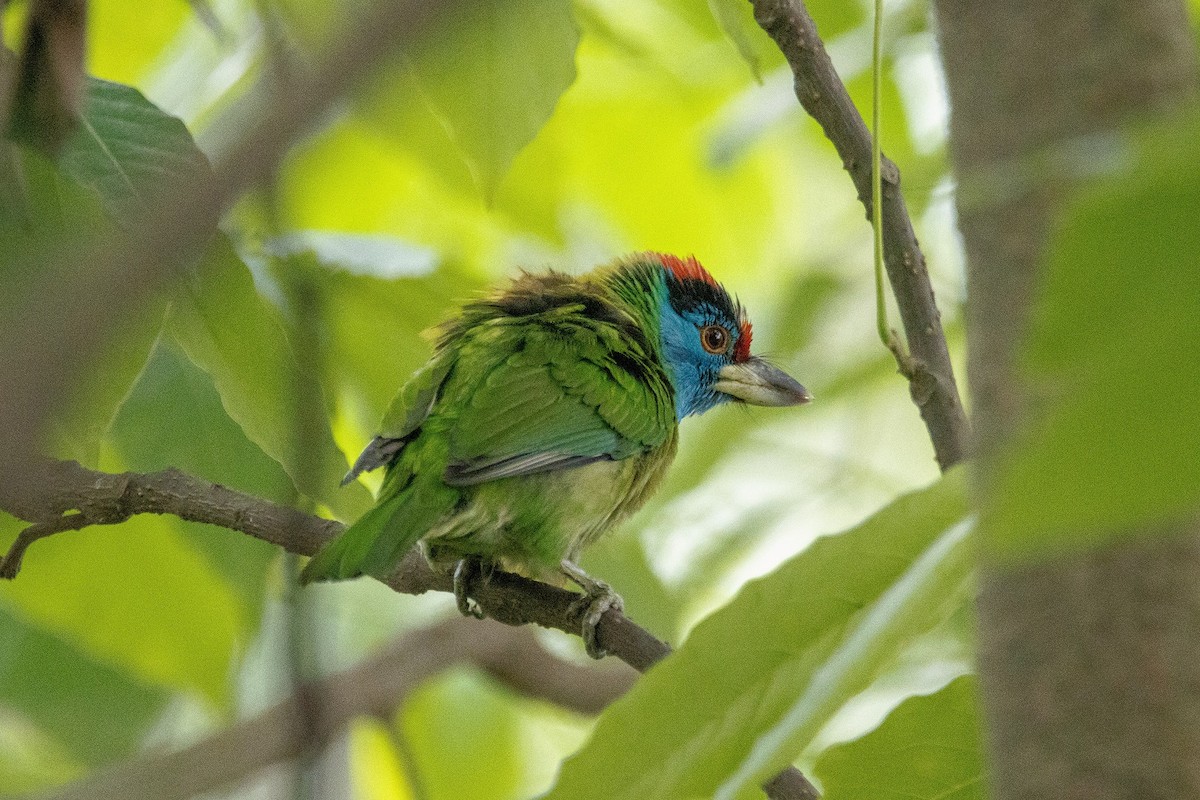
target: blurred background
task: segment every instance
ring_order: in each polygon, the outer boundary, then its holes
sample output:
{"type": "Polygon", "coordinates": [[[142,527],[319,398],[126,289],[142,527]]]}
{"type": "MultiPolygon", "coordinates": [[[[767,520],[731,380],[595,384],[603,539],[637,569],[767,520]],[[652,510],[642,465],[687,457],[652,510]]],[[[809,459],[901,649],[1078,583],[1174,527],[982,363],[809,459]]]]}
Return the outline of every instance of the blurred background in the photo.
{"type": "MultiPolygon", "coordinates": [[[[180,469],[253,494],[349,521],[370,502],[362,486],[337,490],[337,478],[368,440],[396,389],[431,353],[426,331],[483,288],[524,270],[581,272],[631,251],[651,249],[698,257],[750,310],[757,349],[801,380],[817,398],[809,407],[780,410],[728,408],[683,423],[679,456],[664,488],[633,521],[585,555],[584,566],[624,595],[628,616],[673,644],[742,586],[820,538],[858,522],[901,493],[938,477],[931,446],[902,378],[875,336],[870,228],[836,153],[795,101],[790,70],[742,3],[689,0],[515,0],[500,14],[459,17],[434,29],[366,89],[333,109],[285,157],[274,181],[241,201],[221,223],[226,242],[183,295],[148,301],[105,347],[54,433],[54,453],[106,471],[180,469]],[[241,363],[212,355],[222,349],[245,351],[241,363]]],[[[0,794],[51,787],[155,748],[178,749],[266,708],[304,679],[356,664],[398,634],[455,613],[449,596],[400,596],[372,580],[295,589],[296,560],[248,536],[165,517],[140,517],[117,528],[96,527],[47,539],[32,548],[19,579],[0,587],[0,794]]],[[[549,788],[560,762],[587,738],[593,719],[526,697],[464,667],[428,682],[390,718],[357,721],[312,774],[313,796],[365,798],[527,798],[549,788]]],[[[95,77],[136,87],[155,106],[183,121],[204,153],[217,157],[239,131],[227,127],[266,68],[324,45],[350,5],[319,0],[96,1],[89,4],[87,67],[95,77]]],[[[898,165],[956,361],[961,365],[963,276],[945,153],[947,107],[927,5],[917,0],[885,5],[883,148],[898,165]]],[[[920,639],[826,729],[821,745],[859,735],[908,694],[935,689],[968,670],[966,619],[952,617],[943,631],[920,639]]],[[[859,108],[869,110],[871,19],[863,2],[815,0],[807,4],[859,108]]],[[[282,765],[212,797],[277,797],[293,790],[293,766],[282,765]]],[[[544,645],[565,658],[583,659],[578,639],[539,630],[544,645]]],[[[4,41],[19,50],[25,2],[4,10],[4,41]]],[[[0,513],[0,542],[7,543],[23,525],[0,513]]]]}

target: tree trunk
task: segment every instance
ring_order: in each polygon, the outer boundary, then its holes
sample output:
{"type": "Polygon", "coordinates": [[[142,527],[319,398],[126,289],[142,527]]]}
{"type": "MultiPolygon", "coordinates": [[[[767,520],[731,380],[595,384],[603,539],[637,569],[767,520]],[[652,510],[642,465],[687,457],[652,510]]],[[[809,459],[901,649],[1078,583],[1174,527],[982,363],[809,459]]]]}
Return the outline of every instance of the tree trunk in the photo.
{"type": "MultiPolygon", "coordinates": [[[[1049,229],[1071,177],[1025,166],[1052,163],[1045,156],[1135,117],[1178,106],[1195,92],[1196,68],[1192,37],[1183,0],[1067,0],[1058,3],[1041,0],[935,1],[952,111],[951,154],[959,182],[958,208],[968,261],[968,372],[974,411],[977,493],[986,498],[993,459],[1022,427],[1027,389],[1013,365],[1027,325],[1049,229]]],[[[1103,549],[1022,568],[983,565],[979,603],[980,665],[994,798],[1030,800],[1200,799],[1200,600],[1200,534],[1181,526],[1156,536],[1134,537],[1103,549]]]]}

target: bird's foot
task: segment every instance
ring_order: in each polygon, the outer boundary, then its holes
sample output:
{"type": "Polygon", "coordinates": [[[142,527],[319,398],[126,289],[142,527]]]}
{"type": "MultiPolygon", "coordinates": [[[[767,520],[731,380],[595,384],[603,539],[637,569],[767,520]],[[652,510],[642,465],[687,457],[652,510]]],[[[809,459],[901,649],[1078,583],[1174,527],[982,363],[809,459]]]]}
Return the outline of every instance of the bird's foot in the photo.
{"type": "Polygon", "coordinates": [[[486,586],[494,571],[495,565],[490,562],[486,564],[477,556],[469,556],[456,561],[453,572],[453,588],[457,606],[461,614],[481,619],[485,616],[482,605],[472,596],[477,589],[486,586]]]}
{"type": "Polygon", "coordinates": [[[602,659],[607,653],[599,644],[597,638],[597,627],[602,615],[610,609],[623,611],[623,600],[607,583],[593,578],[572,561],[564,559],[561,563],[561,568],[564,575],[583,589],[585,594],[572,605],[585,609],[582,625],[582,635],[588,655],[595,659],[602,659]]]}

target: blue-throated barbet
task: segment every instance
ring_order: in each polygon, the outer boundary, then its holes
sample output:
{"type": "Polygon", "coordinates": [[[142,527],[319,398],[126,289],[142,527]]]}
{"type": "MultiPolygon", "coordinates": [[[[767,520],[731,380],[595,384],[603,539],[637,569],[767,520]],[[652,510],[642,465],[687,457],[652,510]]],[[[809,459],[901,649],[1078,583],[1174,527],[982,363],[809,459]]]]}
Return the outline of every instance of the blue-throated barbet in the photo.
{"type": "Polygon", "coordinates": [[[599,656],[594,627],[603,612],[621,601],[606,585],[589,577],[575,563],[581,550],[641,506],[659,483],[676,450],[678,422],[729,401],[770,407],[806,403],[811,397],[792,377],[750,353],[751,326],[742,308],[695,259],[642,252],[575,278],[561,273],[524,274],[507,287],[466,305],[459,316],[442,326],[434,355],[401,389],[384,418],[380,432],[359,457],[345,480],[382,466],[387,472],[375,506],[308,562],[302,582],[369,576],[387,577],[418,541],[433,566],[454,570],[456,598],[464,614],[479,608],[470,595],[474,583],[496,566],[517,568],[536,577],[562,572],[586,590],[589,604],[583,632],[590,654],[599,656]]]}

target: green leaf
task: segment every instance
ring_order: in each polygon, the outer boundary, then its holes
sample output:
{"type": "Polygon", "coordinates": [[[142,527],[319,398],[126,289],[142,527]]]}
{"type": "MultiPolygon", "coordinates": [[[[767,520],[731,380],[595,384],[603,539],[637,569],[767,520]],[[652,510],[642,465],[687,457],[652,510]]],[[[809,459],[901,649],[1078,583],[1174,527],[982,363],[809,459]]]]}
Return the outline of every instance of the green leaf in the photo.
{"type": "Polygon", "coordinates": [[[788,763],[841,705],[868,685],[878,670],[912,636],[932,627],[945,615],[945,594],[964,580],[968,569],[966,536],[959,522],[965,513],[962,475],[956,470],[928,489],[903,497],[851,531],[820,540],[768,576],[748,584],[730,604],[702,622],[678,651],[643,677],[631,692],[603,713],[589,745],[566,763],[551,799],[594,797],[595,787],[603,784],[608,798],[685,798],[714,795],[731,796],[788,763]],[[680,686],[704,702],[680,702],[680,686]]]}
{"type": "MultiPolygon", "coordinates": [[[[146,76],[157,65],[164,63],[164,52],[181,33],[190,12],[184,2],[144,3],[112,2],[95,2],[89,5],[88,46],[88,71],[115,81],[134,84],[146,76]]],[[[169,51],[171,58],[178,58],[178,52],[169,51]]]]}
{"type": "Polygon", "coordinates": [[[516,800],[530,796],[525,783],[518,742],[519,723],[513,705],[477,674],[461,670],[453,670],[427,684],[406,701],[399,724],[410,745],[415,776],[424,785],[426,797],[460,800],[516,800]]]}
{"type": "Polygon", "coordinates": [[[1196,456],[1200,419],[1194,408],[1200,389],[1200,327],[1197,323],[1200,272],[1194,264],[1200,238],[1193,212],[1200,204],[1200,164],[1194,156],[1200,118],[1192,117],[1143,138],[1132,151],[1128,140],[1092,143],[1065,166],[1076,172],[1119,167],[1112,176],[1083,192],[1065,213],[1049,248],[1048,269],[1029,342],[1026,366],[1036,403],[1032,428],[999,470],[981,519],[987,544],[1001,557],[1019,558],[1090,546],[1194,512],[1200,504],[1200,460],[1196,456]]]}
{"type": "Polygon", "coordinates": [[[364,488],[352,485],[339,490],[340,479],[348,467],[345,457],[335,446],[327,420],[322,420],[320,450],[301,454],[296,453],[296,394],[301,379],[297,363],[277,311],[258,292],[248,269],[225,238],[220,238],[193,272],[173,305],[167,328],[192,361],[210,375],[228,415],[239,424],[247,437],[284,468],[302,493],[333,508],[342,518],[353,518],[364,510],[371,499],[364,488]]]}
{"type": "MultiPolygon", "coordinates": [[[[13,148],[21,177],[22,201],[19,207],[0,205],[0,281],[5,289],[0,295],[0,315],[20,312],[25,287],[51,269],[61,269],[62,280],[70,280],[74,273],[73,248],[82,240],[105,241],[115,233],[101,206],[99,196],[64,175],[52,162],[35,152],[13,148]]],[[[142,306],[127,308],[104,340],[96,342],[86,363],[81,366],[56,414],[49,448],[56,454],[95,466],[99,443],[146,360],[162,325],[167,300],[160,292],[148,296],[142,306]]]]}
{"type": "Polygon", "coordinates": [[[361,410],[358,421],[367,434],[374,434],[384,413],[398,389],[431,355],[432,347],[422,333],[448,318],[454,312],[454,303],[480,290],[482,285],[478,278],[452,267],[443,267],[426,276],[388,280],[341,271],[331,271],[319,280],[328,312],[328,353],[326,361],[330,384],[340,386],[361,410]]]}
{"type": "Polygon", "coordinates": [[[910,698],[897,707],[877,729],[854,741],[834,746],[825,751],[816,762],[814,772],[824,788],[823,800],[982,800],[986,797],[976,679],[965,675],[953,681],[935,694],[910,698]]]}
{"type": "MultiPolygon", "coordinates": [[[[141,514],[117,526],[97,526],[40,540],[26,555],[19,578],[0,587],[0,599],[23,618],[56,635],[95,660],[110,664],[149,684],[200,693],[217,707],[226,707],[231,699],[229,680],[232,665],[244,641],[241,605],[227,584],[216,575],[205,560],[160,517],[141,514]]],[[[0,520],[0,540],[7,546],[21,526],[13,519],[0,520]]]]}
{"type": "Polygon", "coordinates": [[[70,755],[86,763],[99,764],[127,755],[138,745],[147,728],[160,712],[168,694],[161,689],[147,685],[125,672],[24,621],[10,612],[6,605],[0,603],[0,640],[6,644],[0,650],[0,705],[19,712],[66,748],[70,755]]]}
{"type": "Polygon", "coordinates": [[[752,18],[748,20],[746,12],[750,5],[742,0],[708,0],[708,7],[721,30],[733,45],[749,68],[756,82],[762,84],[761,66],[759,57],[751,34],[764,35],[754,23],[752,18]]]}
{"type": "Polygon", "coordinates": [[[99,447],[144,367],[161,330],[166,310],[166,299],[160,295],[154,295],[140,312],[132,310],[116,324],[116,329],[82,370],[71,389],[65,412],[56,426],[57,452],[92,467],[98,466],[99,447]]]}
{"type": "Polygon", "coordinates": [[[10,795],[33,792],[66,783],[80,777],[85,771],[84,767],[69,754],[61,745],[30,722],[15,714],[0,714],[0,795],[10,795]]]}
{"type": "Polygon", "coordinates": [[[519,152],[536,136],[575,77],[575,52],[580,38],[568,0],[481,0],[445,15],[415,43],[401,64],[385,73],[360,107],[367,118],[400,143],[430,162],[445,164],[446,155],[455,151],[464,159],[472,182],[490,199],[519,152]]]}
{"type": "Polygon", "coordinates": [[[78,130],[61,154],[60,163],[65,175],[96,191],[109,214],[120,223],[129,221],[148,208],[163,188],[184,180],[193,180],[208,171],[208,162],[181,121],[161,111],[134,88],[89,77],[87,81],[84,115],[78,130]]]}

